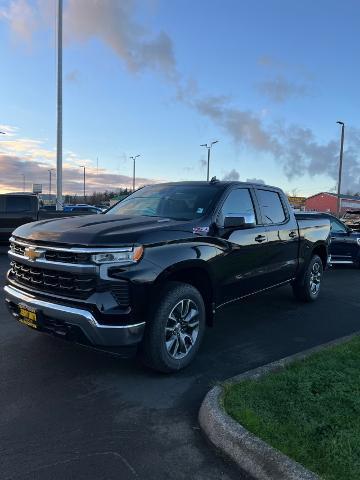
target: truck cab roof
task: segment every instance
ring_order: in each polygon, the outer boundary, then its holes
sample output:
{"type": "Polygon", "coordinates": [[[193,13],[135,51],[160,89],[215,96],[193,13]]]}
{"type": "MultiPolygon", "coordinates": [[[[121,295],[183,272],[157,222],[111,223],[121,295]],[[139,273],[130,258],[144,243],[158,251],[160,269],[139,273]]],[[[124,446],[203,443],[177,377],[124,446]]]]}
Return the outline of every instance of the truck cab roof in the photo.
{"type": "MultiPolygon", "coordinates": [[[[233,181],[229,181],[213,179],[209,181],[192,181],[172,182],[168,182],[153,184],[154,185],[170,186],[174,185],[205,186],[207,185],[212,186],[216,185],[224,188],[224,189],[230,186],[235,186],[253,188],[261,188],[270,189],[278,191],[283,191],[278,187],[260,183],[249,182],[233,181]]],[[[146,186],[152,186],[151,184],[146,186]]]]}

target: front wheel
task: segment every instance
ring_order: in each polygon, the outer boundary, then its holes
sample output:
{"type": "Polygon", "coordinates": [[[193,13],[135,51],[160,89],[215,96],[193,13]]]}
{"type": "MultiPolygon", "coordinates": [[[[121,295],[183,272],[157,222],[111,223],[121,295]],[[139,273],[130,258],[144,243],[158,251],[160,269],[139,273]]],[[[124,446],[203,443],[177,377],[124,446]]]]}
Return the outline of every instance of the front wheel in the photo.
{"type": "Polygon", "coordinates": [[[202,296],[198,290],[189,284],[177,282],[170,282],[166,289],[162,293],[161,298],[146,326],[145,334],[141,350],[143,362],[152,369],[163,372],[174,372],[186,367],[194,358],[200,346],[205,330],[205,308],[202,296]]]}
{"type": "Polygon", "coordinates": [[[310,261],[305,271],[300,279],[296,280],[293,286],[293,291],[296,298],[302,301],[306,302],[310,302],[315,301],[318,297],[320,292],[322,279],[323,275],[323,266],[321,258],[317,255],[314,255],[310,261]]]}

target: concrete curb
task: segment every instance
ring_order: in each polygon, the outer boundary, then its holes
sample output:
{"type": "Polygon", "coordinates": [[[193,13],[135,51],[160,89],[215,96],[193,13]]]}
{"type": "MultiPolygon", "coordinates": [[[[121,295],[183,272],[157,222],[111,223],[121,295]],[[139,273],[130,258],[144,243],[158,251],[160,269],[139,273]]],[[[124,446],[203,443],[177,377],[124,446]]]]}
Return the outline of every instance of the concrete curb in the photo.
{"type": "MultiPolygon", "coordinates": [[[[200,427],[211,443],[225,455],[231,458],[239,467],[243,471],[258,480],[319,480],[318,476],[271,446],[247,430],[234,420],[224,411],[222,404],[223,386],[217,386],[208,392],[201,406],[199,413],[199,419],[200,427]]],[[[256,379],[271,372],[283,369],[287,365],[297,360],[303,359],[330,346],[336,346],[346,342],[357,336],[360,332],[355,333],[329,342],[244,373],[227,380],[225,384],[237,383],[246,379],[256,379]]]]}

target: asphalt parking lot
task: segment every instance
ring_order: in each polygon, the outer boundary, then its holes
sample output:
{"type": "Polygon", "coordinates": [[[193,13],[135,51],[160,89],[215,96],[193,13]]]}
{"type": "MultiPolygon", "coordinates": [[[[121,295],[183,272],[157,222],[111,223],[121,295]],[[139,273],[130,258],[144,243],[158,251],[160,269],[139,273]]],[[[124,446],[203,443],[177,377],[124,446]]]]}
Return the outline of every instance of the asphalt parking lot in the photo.
{"type": "MultiPolygon", "coordinates": [[[[57,339],[39,334],[17,323],[5,310],[2,292],[0,302],[0,454],[1,480],[20,479],[162,479],[241,479],[239,472],[216,454],[207,444],[198,428],[197,415],[200,404],[206,392],[215,382],[282,357],[360,330],[359,295],[360,271],[352,268],[327,271],[321,297],[317,303],[308,305],[298,304],[293,298],[289,286],[251,298],[236,306],[228,307],[218,317],[216,326],[208,331],[204,343],[196,360],[187,370],[171,376],[161,375],[145,369],[133,360],[123,360],[69,344],[57,339]]],[[[2,287],[8,262],[6,255],[0,254],[0,282],[2,287]]]]}

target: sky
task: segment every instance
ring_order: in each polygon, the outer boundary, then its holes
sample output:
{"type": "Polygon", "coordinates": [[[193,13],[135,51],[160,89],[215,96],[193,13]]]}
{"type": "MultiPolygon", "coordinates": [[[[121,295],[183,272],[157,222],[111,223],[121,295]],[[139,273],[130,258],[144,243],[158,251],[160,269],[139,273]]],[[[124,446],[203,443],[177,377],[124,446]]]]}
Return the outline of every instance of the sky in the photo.
{"type": "MultiPolygon", "coordinates": [[[[360,192],[360,50],[360,2],[356,0],[195,0],[64,0],[63,112],[64,192],[82,193],[82,164],[87,167],[87,192],[110,190],[132,185],[132,163],[130,156],[141,155],[137,160],[137,185],[154,182],[206,179],[206,149],[199,145],[219,139],[211,153],[210,175],[221,179],[252,180],[278,186],[293,194],[307,196],[320,191],[333,191],[337,184],[340,132],[337,120],[345,121],[345,143],[342,192],[360,192]]],[[[43,183],[45,193],[49,187],[49,169],[56,167],[56,0],[0,0],[0,130],[7,135],[0,135],[0,192],[23,190],[24,175],[27,190],[31,190],[33,183],[43,183]]]]}

